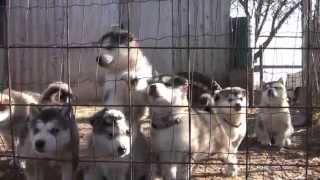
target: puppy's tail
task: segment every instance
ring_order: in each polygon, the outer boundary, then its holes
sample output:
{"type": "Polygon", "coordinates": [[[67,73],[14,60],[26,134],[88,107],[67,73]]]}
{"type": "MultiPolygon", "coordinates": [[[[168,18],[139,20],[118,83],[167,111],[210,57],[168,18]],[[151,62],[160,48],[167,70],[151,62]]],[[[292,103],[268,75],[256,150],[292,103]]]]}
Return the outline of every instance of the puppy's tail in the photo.
{"type": "Polygon", "coordinates": [[[49,84],[48,88],[43,91],[39,102],[41,103],[39,104],[46,103],[69,103],[75,100],[75,96],[74,96],[72,91],[69,85],[66,83],[59,81],[49,84]]]}

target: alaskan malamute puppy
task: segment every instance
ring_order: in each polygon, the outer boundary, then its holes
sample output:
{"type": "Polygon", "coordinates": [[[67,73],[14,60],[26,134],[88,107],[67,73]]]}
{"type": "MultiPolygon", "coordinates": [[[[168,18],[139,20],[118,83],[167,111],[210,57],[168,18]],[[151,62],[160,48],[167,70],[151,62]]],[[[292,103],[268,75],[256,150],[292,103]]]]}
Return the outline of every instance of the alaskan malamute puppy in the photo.
{"type": "Polygon", "coordinates": [[[286,89],[282,77],[278,81],[274,81],[263,84],[260,108],[258,110],[256,122],[256,133],[257,139],[260,143],[264,145],[268,145],[268,146],[273,144],[281,148],[281,147],[290,146],[291,142],[291,136],[294,131],[291,120],[290,112],[288,107],[289,106],[286,89]]]}
{"type": "Polygon", "coordinates": [[[188,85],[188,81],[185,81],[182,86],[173,87],[168,84],[164,84],[160,82],[153,82],[147,89],[148,101],[149,99],[152,120],[151,141],[153,149],[157,154],[161,162],[168,162],[171,164],[161,164],[160,172],[164,179],[188,179],[187,167],[184,163],[188,162],[189,158],[189,144],[191,147],[192,159],[197,161],[207,157],[211,154],[216,154],[222,160],[227,163],[226,174],[230,176],[237,176],[237,160],[236,155],[238,147],[245,135],[246,127],[245,111],[246,103],[246,94],[244,89],[238,88],[227,88],[217,93],[216,97],[217,105],[225,107],[221,108],[215,108],[215,113],[211,114],[206,111],[201,111],[191,108],[190,113],[191,117],[189,117],[188,101],[187,97],[188,85]]]}
{"type": "MultiPolygon", "coordinates": [[[[133,160],[140,160],[136,155],[141,152],[143,157],[149,155],[142,150],[146,148],[143,144],[137,144],[135,134],[132,134],[127,121],[123,113],[119,110],[111,109],[104,108],[89,119],[91,125],[93,129],[89,139],[88,148],[89,157],[100,162],[88,164],[84,171],[84,180],[103,179],[110,179],[123,180],[130,179],[130,154],[133,155],[133,160]],[[140,146],[140,151],[138,150],[133,154],[132,150],[135,151],[135,145],[140,146]]],[[[138,180],[146,176],[147,175],[143,173],[148,173],[148,169],[143,169],[142,165],[134,164],[134,173],[133,177],[138,180]]]]}
{"type": "Polygon", "coordinates": [[[127,113],[128,109],[124,106],[129,104],[129,98],[128,83],[127,81],[122,78],[129,75],[139,79],[139,81],[135,88],[132,92],[133,104],[145,104],[145,100],[140,98],[134,94],[134,91],[145,91],[147,84],[147,80],[152,77],[153,69],[151,64],[147,58],[143,53],[138,47],[139,46],[132,33],[125,30],[116,30],[109,32],[102,36],[99,42],[102,47],[99,51],[99,55],[95,58],[98,64],[105,72],[104,97],[104,104],[109,105],[125,105],[122,107],[113,107],[127,113]],[[131,47],[129,50],[128,46],[131,47]]]}
{"type": "Polygon", "coordinates": [[[72,107],[68,105],[61,107],[42,108],[35,106],[31,106],[31,113],[28,122],[25,127],[19,138],[18,155],[26,162],[25,172],[27,180],[44,180],[53,177],[63,180],[71,180],[75,179],[78,159],[78,149],[79,143],[78,130],[74,115],[72,111],[72,107]]]}

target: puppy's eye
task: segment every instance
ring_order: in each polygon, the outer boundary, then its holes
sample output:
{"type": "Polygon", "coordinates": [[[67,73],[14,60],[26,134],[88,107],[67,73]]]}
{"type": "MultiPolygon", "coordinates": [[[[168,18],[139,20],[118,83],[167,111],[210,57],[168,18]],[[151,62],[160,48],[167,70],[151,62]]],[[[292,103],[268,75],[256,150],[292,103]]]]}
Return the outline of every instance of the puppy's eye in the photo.
{"type": "Polygon", "coordinates": [[[241,100],[239,101],[243,101],[243,98],[242,97],[238,98],[241,100]]]}
{"type": "Polygon", "coordinates": [[[61,129],[56,128],[52,128],[50,131],[51,134],[54,135],[58,134],[60,130],[61,129]]]}
{"type": "Polygon", "coordinates": [[[40,131],[39,128],[34,128],[33,133],[36,134],[40,131]]]}
{"type": "Polygon", "coordinates": [[[131,132],[130,134],[130,130],[127,130],[126,133],[126,135],[130,136],[131,132]]]}
{"type": "Polygon", "coordinates": [[[163,84],[167,87],[171,86],[171,84],[167,82],[166,82],[163,84]]]}

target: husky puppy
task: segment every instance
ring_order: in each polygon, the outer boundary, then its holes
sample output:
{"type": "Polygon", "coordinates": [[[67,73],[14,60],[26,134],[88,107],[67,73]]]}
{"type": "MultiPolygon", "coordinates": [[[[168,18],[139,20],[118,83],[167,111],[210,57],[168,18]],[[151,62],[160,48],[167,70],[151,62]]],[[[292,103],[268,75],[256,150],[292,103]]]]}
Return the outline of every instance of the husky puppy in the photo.
{"type": "Polygon", "coordinates": [[[32,106],[29,120],[19,138],[20,142],[18,146],[18,153],[20,157],[29,157],[25,159],[26,165],[25,172],[27,180],[32,180],[36,179],[43,180],[52,177],[63,180],[70,180],[75,179],[75,172],[77,167],[79,139],[77,126],[71,106],[66,105],[62,107],[41,108],[36,106],[32,106]]]}
{"type": "Polygon", "coordinates": [[[246,128],[245,115],[246,97],[244,89],[238,88],[228,88],[219,92],[216,96],[217,104],[227,106],[216,110],[217,112],[213,114],[191,108],[189,113],[187,95],[188,87],[188,83],[186,80],[183,85],[177,87],[167,86],[161,82],[153,82],[147,89],[148,100],[151,106],[150,108],[152,120],[152,124],[151,137],[153,150],[158,154],[160,162],[168,162],[172,164],[161,164],[160,172],[164,179],[189,179],[187,165],[183,165],[191,158],[194,160],[201,160],[208,157],[208,155],[215,154],[222,160],[227,163],[226,174],[230,176],[237,176],[237,160],[236,155],[238,147],[245,135],[246,128]],[[191,145],[191,153],[192,157],[189,156],[189,145],[191,145]]]}
{"type": "Polygon", "coordinates": [[[256,132],[257,140],[263,145],[271,145],[273,144],[281,148],[286,146],[290,146],[291,142],[291,136],[294,131],[291,120],[290,112],[288,107],[289,106],[286,89],[282,77],[278,81],[274,81],[263,84],[262,94],[260,107],[258,110],[256,124],[256,132]]]}
{"type": "MultiPolygon", "coordinates": [[[[94,159],[104,160],[107,162],[99,162],[94,164],[90,164],[88,168],[85,171],[84,180],[90,180],[94,179],[97,180],[110,179],[125,180],[130,178],[129,174],[130,170],[130,156],[132,148],[130,143],[136,144],[136,135],[131,133],[129,126],[124,114],[120,110],[110,109],[104,108],[91,117],[89,121],[93,129],[89,139],[88,148],[89,156],[94,159]]],[[[145,175],[141,173],[142,171],[138,169],[139,165],[134,165],[135,167],[134,175],[135,179],[141,179],[145,175]]],[[[135,154],[134,154],[132,159],[137,160],[135,154]]],[[[146,148],[141,144],[139,144],[140,148],[146,148]]],[[[146,154],[142,154],[145,156],[146,154]]]]}
{"type": "Polygon", "coordinates": [[[28,116],[30,113],[30,104],[37,104],[37,99],[31,95],[28,94],[23,92],[19,92],[14,90],[5,89],[1,94],[0,92],[0,131],[1,135],[4,139],[6,144],[10,147],[12,145],[12,141],[18,137],[21,131],[21,129],[24,125],[28,116]],[[15,105],[15,104],[19,104],[20,105],[15,105]],[[11,106],[10,108],[10,104],[12,104],[11,106]],[[13,134],[10,133],[13,132],[13,134]]]}
{"type": "MultiPolygon", "coordinates": [[[[145,91],[147,84],[147,80],[152,77],[153,69],[151,64],[148,59],[144,56],[143,52],[137,47],[139,46],[132,33],[125,30],[114,30],[107,33],[102,36],[99,42],[102,47],[99,51],[99,55],[95,58],[98,64],[105,72],[104,97],[104,103],[107,105],[129,105],[129,99],[128,82],[122,79],[123,77],[128,75],[133,76],[139,79],[139,81],[135,88],[135,91],[145,91]],[[127,47],[131,47],[130,49],[127,47]]],[[[133,104],[143,104],[145,103],[144,99],[140,99],[133,93],[132,100],[133,104]]],[[[114,107],[127,113],[128,108],[122,107],[114,107]]]]}

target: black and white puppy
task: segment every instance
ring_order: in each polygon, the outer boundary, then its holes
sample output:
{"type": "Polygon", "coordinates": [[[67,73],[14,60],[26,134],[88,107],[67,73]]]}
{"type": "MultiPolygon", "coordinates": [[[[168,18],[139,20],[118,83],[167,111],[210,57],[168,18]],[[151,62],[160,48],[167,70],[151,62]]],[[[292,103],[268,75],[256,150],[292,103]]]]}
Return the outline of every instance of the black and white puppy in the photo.
{"type": "Polygon", "coordinates": [[[75,179],[78,159],[79,138],[77,126],[71,105],[67,105],[62,107],[57,107],[43,108],[35,106],[31,106],[31,113],[28,122],[25,127],[19,138],[18,154],[21,158],[28,157],[24,160],[26,163],[25,172],[27,180],[33,180],[35,179],[44,180],[48,178],[53,177],[64,180],[71,180],[75,179]]]}

